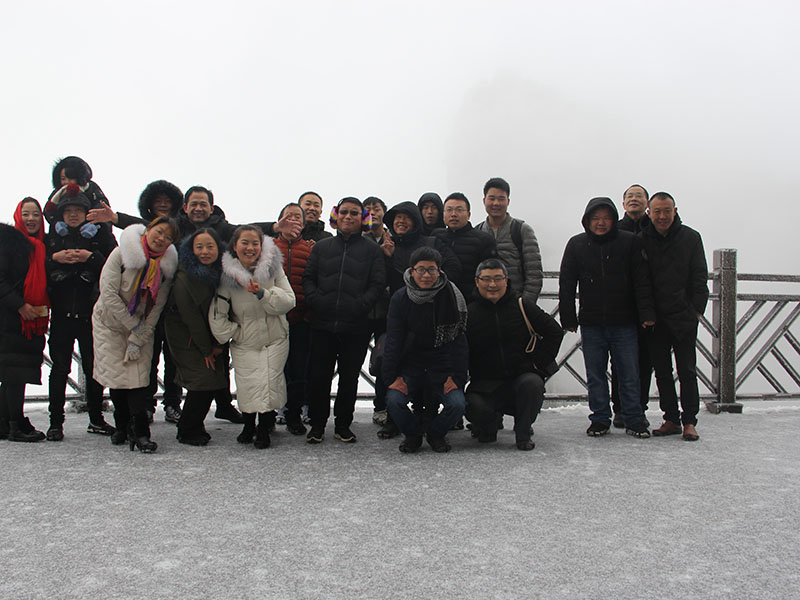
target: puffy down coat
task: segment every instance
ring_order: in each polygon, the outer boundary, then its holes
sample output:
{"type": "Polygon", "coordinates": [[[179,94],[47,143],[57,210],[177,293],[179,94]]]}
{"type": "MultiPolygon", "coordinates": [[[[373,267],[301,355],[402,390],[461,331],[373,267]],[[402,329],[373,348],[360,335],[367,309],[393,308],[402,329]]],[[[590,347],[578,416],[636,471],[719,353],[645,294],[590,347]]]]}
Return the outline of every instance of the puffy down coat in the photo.
{"type": "Polygon", "coordinates": [[[135,291],[134,287],[141,269],[146,266],[146,258],[141,243],[145,230],[145,225],[135,224],[125,229],[121,235],[119,247],[111,252],[100,275],[100,296],[94,308],[92,319],[95,361],[93,377],[101,385],[114,389],[134,389],[149,385],[154,334],[154,330],[169,296],[172,281],[178,266],[177,250],[171,245],[162,257],[160,266],[162,279],[156,302],[145,318],[145,302],[141,303],[133,315],[128,312],[127,306],[135,291]],[[125,361],[126,352],[129,341],[141,346],[139,359],[132,361],[125,361]]]}
{"type": "Polygon", "coordinates": [[[295,306],[295,296],[282,267],[283,256],[271,238],[263,237],[262,252],[254,271],[249,271],[229,252],[224,253],[222,261],[222,279],[209,311],[209,322],[212,332],[219,343],[230,342],[230,349],[235,378],[239,408],[244,413],[262,413],[280,409],[286,403],[286,386],[283,371],[289,350],[287,313],[295,306]],[[258,283],[264,292],[261,298],[246,290],[250,278],[258,283]]]}

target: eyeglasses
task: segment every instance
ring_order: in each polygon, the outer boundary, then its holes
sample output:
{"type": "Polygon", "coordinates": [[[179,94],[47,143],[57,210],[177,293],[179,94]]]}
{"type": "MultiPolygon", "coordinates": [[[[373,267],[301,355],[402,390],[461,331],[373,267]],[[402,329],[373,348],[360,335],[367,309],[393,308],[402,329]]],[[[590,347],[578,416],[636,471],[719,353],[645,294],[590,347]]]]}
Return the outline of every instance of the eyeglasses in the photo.
{"type": "Polygon", "coordinates": [[[491,277],[489,276],[481,276],[477,277],[478,280],[484,283],[494,282],[499,284],[507,279],[507,277],[502,275],[501,275],[491,277]]]}
{"type": "Polygon", "coordinates": [[[338,210],[337,213],[340,216],[348,216],[346,215],[355,216],[359,216],[363,213],[357,210],[349,210],[345,209],[343,210],[338,210]]]}
{"type": "Polygon", "coordinates": [[[443,211],[447,214],[457,213],[461,214],[462,213],[466,213],[467,211],[466,207],[462,206],[457,206],[459,207],[446,207],[443,211]]]}
{"type": "Polygon", "coordinates": [[[421,267],[416,267],[412,269],[417,275],[422,276],[426,274],[432,275],[436,275],[441,270],[436,266],[432,266],[427,268],[421,267]]]}

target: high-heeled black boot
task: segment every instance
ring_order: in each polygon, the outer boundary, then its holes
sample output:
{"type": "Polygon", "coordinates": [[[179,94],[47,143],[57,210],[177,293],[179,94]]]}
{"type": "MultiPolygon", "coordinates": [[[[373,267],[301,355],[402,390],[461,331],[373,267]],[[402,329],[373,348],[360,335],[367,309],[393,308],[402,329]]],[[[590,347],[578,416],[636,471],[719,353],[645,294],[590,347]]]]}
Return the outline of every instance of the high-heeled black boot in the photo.
{"type": "Polygon", "coordinates": [[[256,413],[243,413],[244,425],[242,432],[237,437],[237,442],[244,444],[248,444],[253,443],[253,438],[256,432],[256,413]]]}
{"type": "Polygon", "coordinates": [[[256,436],[254,446],[258,449],[265,449],[271,446],[270,432],[273,428],[275,423],[276,415],[275,411],[271,411],[266,413],[259,413],[258,426],[256,430],[256,436]]]}
{"type": "Polygon", "coordinates": [[[134,451],[134,447],[139,449],[141,453],[152,453],[156,451],[158,446],[156,442],[150,440],[149,421],[149,417],[146,412],[136,413],[134,418],[135,426],[131,425],[129,436],[130,451],[134,451]]]}

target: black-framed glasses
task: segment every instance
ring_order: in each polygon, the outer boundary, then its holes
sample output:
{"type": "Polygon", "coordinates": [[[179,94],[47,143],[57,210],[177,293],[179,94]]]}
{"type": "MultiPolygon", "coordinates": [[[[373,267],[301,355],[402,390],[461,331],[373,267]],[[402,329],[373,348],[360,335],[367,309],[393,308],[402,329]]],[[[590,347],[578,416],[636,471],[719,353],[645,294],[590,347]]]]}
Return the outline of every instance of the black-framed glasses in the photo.
{"type": "Polygon", "coordinates": [[[426,267],[415,267],[412,269],[417,275],[422,276],[426,274],[435,275],[439,273],[440,269],[436,266],[426,267]]]}
{"type": "Polygon", "coordinates": [[[503,275],[498,275],[496,276],[480,276],[476,278],[483,283],[495,282],[493,283],[500,283],[506,280],[508,278],[503,275]]]}

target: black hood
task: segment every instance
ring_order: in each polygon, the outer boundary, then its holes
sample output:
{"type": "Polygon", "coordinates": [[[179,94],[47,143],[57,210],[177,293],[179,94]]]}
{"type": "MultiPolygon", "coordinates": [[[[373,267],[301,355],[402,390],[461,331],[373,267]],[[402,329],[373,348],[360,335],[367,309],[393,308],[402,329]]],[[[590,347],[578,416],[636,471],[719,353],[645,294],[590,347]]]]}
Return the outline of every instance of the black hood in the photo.
{"type": "Polygon", "coordinates": [[[586,208],[583,216],[581,222],[588,235],[599,241],[612,238],[616,236],[618,229],[618,220],[619,218],[617,210],[612,200],[607,197],[595,197],[589,201],[586,208]],[[599,236],[592,233],[589,229],[590,217],[593,212],[600,207],[607,207],[611,210],[612,216],[612,223],[610,231],[606,234],[599,236]]]}
{"type": "Polygon", "coordinates": [[[92,179],[92,171],[89,165],[81,158],[74,156],[68,156],[57,161],[52,172],[52,182],[54,190],[60,189],[62,186],[60,178],[62,169],[67,168],[78,173],[77,181],[79,185],[84,186],[92,179]]]}
{"type": "Polygon", "coordinates": [[[172,206],[170,212],[170,216],[174,218],[177,217],[183,204],[183,194],[179,188],[173,184],[165,180],[159,180],[149,183],[141,194],[138,203],[139,212],[142,218],[148,222],[152,221],[156,216],[152,211],[152,206],[153,202],[157,196],[163,193],[170,199],[172,206]]]}
{"type": "Polygon", "coordinates": [[[440,228],[444,228],[445,226],[443,219],[443,202],[438,194],[434,192],[425,192],[416,203],[421,215],[422,208],[426,203],[431,202],[438,208],[439,212],[437,222],[432,226],[427,226],[422,220],[422,225],[428,234],[434,229],[440,228]]]}
{"type": "Polygon", "coordinates": [[[406,201],[395,206],[386,213],[384,217],[384,224],[389,230],[394,241],[402,243],[409,240],[418,238],[422,233],[422,227],[423,221],[418,207],[412,201],[406,201]],[[396,234],[393,227],[394,219],[399,212],[408,215],[412,220],[414,224],[413,230],[407,234],[401,235],[396,234]]]}

